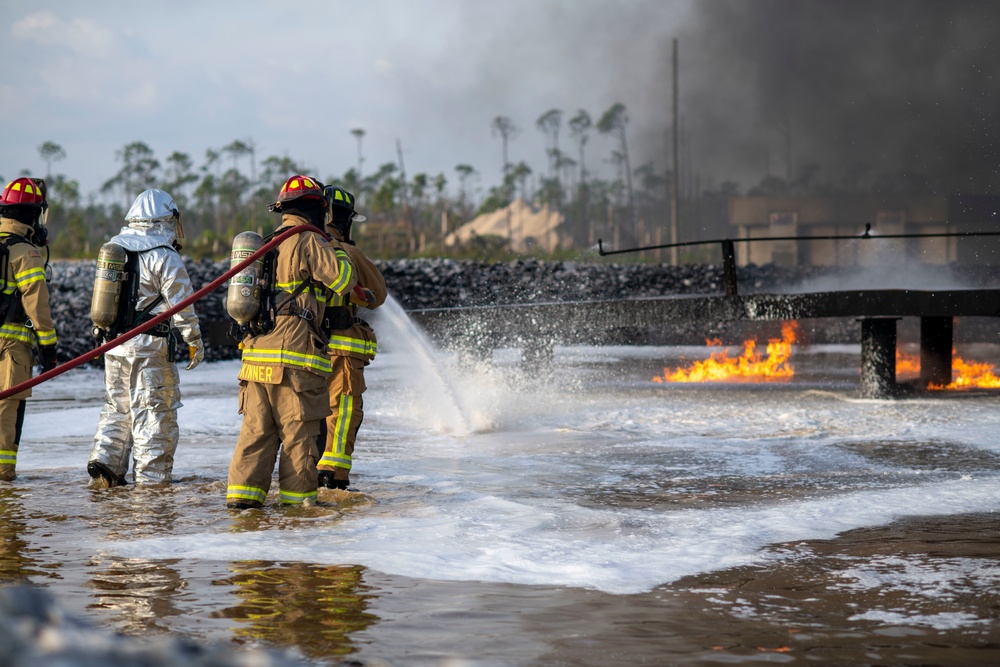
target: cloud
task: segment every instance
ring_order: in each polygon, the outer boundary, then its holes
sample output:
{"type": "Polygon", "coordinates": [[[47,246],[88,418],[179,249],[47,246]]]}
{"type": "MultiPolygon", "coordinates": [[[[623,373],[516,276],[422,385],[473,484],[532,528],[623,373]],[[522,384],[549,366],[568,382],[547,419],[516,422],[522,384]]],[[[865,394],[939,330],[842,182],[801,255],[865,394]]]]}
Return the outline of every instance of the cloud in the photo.
{"type": "Polygon", "coordinates": [[[388,76],[392,74],[395,68],[393,62],[385,59],[377,59],[372,66],[374,71],[379,75],[388,76]]]}
{"type": "Polygon", "coordinates": [[[28,14],[11,24],[10,33],[13,38],[30,42],[39,46],[60,51],[69,50],[78,55],[93,59],[101,59],[110,57],[114,49],[114,41],[113,32],[92,20],[80,18],[63,20],[50,11],[42,11],[28,14]]]}

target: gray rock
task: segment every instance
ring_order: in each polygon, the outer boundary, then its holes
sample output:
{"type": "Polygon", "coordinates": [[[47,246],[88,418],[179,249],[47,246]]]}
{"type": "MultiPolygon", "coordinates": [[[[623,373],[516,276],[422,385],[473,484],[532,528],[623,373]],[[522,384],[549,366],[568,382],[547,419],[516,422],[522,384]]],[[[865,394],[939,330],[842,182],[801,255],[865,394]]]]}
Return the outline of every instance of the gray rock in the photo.
{"type": "Polygon", "coordinates": [[[234,650],[226,645],[202,646],[186,640],[166,636],[145,640],[108,632],[64,613],[47,591],[34,586],[17,585],[0,588],[0,666],[5,667],[301,667],[308,663],[291,653],[256,649],[234,650]]]}

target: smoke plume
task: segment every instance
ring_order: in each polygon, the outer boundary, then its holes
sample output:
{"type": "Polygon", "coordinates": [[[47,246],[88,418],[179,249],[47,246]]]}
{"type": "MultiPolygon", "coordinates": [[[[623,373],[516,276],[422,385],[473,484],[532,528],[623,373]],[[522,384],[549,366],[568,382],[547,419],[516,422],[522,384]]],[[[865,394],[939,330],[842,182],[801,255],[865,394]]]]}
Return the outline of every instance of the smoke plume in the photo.
{"type": "MultiPolygon", "coordinates": [[[[995,39],[1000,20],[1000,3],[981,1],[945,2],[938,0],[713,0],[694,3],[692,19],[679,37],[683,153],[690,169],[703,175],[706,182],[737,181],[744,192],[769,174],[814,191],[949,194],[1000,194],[1000,141],[995,110],[1000,102],[1000,40],[995,39]]],[[[645,137],[638,144],[662,146],[667,127],[657,123],[636,127],[645,137]]],[[[664,41],[657,82],[669,81],[669,38],[664,41]]]]}

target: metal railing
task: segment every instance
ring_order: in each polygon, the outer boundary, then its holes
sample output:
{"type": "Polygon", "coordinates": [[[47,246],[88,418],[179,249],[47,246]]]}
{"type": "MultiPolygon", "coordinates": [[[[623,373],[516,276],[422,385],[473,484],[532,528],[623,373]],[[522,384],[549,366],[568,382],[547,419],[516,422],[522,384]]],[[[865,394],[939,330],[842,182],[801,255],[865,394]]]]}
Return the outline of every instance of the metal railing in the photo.
{"type": "Polygon", "coordinates": [[[726,296],[738,296],[735,248],[735,243],[744,243],[764,241],[808,241],[831,240],[861,240],[890,239],[971,237],[1000,236],[1000,231],[994,232],[985,231],[900,234],[871,234],[871,223],[865,223],[865,230],[862,234],[848,235],[783,236],[756,237],[719,239],[673,243],[616,250],[604,250],[602,239],[598,238],[598,255],[604,256],[683,247],[719,244],[722,252],[723,268],[723,279],[726,296]]]}

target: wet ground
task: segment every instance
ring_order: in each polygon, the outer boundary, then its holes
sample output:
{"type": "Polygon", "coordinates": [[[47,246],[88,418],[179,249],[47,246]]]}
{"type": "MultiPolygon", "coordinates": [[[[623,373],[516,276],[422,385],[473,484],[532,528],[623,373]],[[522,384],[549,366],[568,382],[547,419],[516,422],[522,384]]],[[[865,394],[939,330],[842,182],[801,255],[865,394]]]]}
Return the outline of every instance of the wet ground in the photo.
{"type": "Polygon", "coordinates": [[[1000,665],[1000,456],[995,437],[1000,396],[987,392],[904,401],[858,401],[851,367],[840,351],[839,372],[820,372],[832,359],[817,351],[795,384],[776,387],[673,388],[647,382],[662,369],[643,355],[623,360],[618,351],[594,358],[577,352],[557,358],[557,392],[532,391],[522,402],[509,399],[491,428],[460,436],[413,426],[410,394],[397,391],[410,371],[390,352],[371,375],[355,493],[323,491],[320,506],[231,512],[224,509],[224,472],[239,423],[226,406],[235,394],[233,366],[215,365],[187,377],[176,483],[164,488],[95,488],[83,472],[97,409],[96,371],[86,370],[39,391],[29,419],[22,467],[16,483],[0,485],[0,583],[30,582],[48,588],[68,611],[134,637],[177,636],[204,643],[293,648],[312,665],[666,665],[761,664],[1000,665]]]}
{"type": "MultiPolygon", "coordinates": [[[[80,501],[80,511],[54,515],[38,511],[37,499],[18,489],[1,489],[0,582],[30,581],[51,588],[70,611],[95,619],[102,625],[139,638],[167,634],[208,642],[295,648],[314,664],[429,665],[504,665],[721,664],[771,662],[798,664],[985,665],[1000,661],[1000,515],[991,513],[905,519],[886,526],[849,531],[832,540],[813,540],[771,545],[765,551],[774,562],[689,576],[642,594],[618,595],[576,588],[442,581],[388,575],[360,566],[331,566],[300,562],[127,558],[92,552],[85,545],[88,530],[107,530],[112,524],[131,525],[135,535],[185,530],[205,489],[191,479],[162,491],[149,491],[136,503],[137,493],[97,493],[80,501]]],[[[305,524],[336,521],[337,513],[354,511],[369,501],[331,492],[323,499],[329,506],[230,518],[230,531],[297,530],[305,524]]]]}

